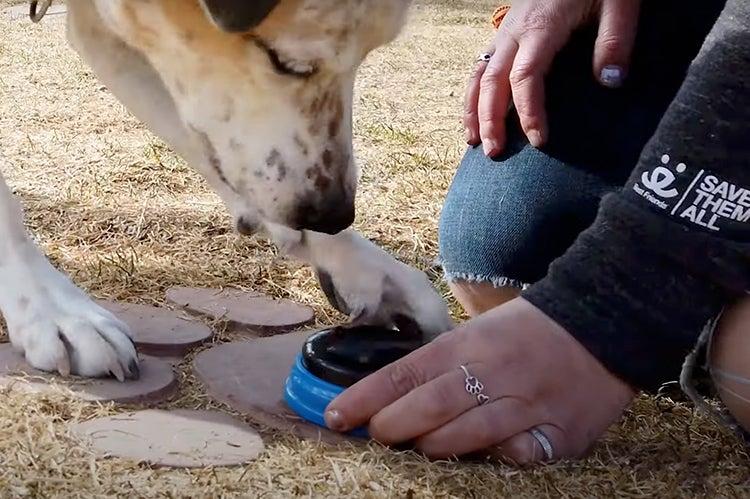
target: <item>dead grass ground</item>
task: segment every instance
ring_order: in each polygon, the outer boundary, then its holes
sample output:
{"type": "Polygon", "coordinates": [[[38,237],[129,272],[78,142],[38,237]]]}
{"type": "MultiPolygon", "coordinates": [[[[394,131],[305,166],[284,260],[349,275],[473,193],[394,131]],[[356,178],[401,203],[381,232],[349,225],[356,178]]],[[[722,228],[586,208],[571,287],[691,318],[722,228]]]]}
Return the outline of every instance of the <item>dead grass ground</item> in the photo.
{"type": "MultiPolygon", "coordinates": [[[[251,288],[313,305],[322,323],[338,319],[325,303],[309,270],[279,257],[267,242],[233,235],[225,210],[199,177],[131,117],[99,84],[65,44],[62,17],[53,17],[38,26],[0,19],[0,166],[26,207],[28,225],[48,254],[82,286],[97,296],[159,304],[169,285],[232,286],[251,288]]],[[[735,439],[687,406],[663,399],[642,398],[588,460],[522,471],[489,462],[429,463],[413,453],[396,453],[376,446],[329,448],[267,432],[268,451],[261,459],[243,468],[182,471],[153,469],[118,460],[97,460],[67,434],[64,423],[123,410],[52,397],[4,393],[0,411],[0,495],[4,497],[180,497],[293,496],[370,497],[719,496],[741,496],[749,494],[748,456],[735,439]]],[[[373,55],[362,72],[357,91],[356,146],[364,170],[357,226],[368,236],[414,265],[425,268],[436,253],[436,226],[441,203],[462,150],[458,116],[465,77],[473,59],[488,37],[487,17],[495,3],[491,0],[422,0],[417,3],[409,29],[396,44],[373,55]]],[[[190,408],[223,407],[208,400],[184,363],[181,367],[182,392],[170,405],[190,408]]],[[[1,7],[18,0],[0,0],[1,7]]]]}

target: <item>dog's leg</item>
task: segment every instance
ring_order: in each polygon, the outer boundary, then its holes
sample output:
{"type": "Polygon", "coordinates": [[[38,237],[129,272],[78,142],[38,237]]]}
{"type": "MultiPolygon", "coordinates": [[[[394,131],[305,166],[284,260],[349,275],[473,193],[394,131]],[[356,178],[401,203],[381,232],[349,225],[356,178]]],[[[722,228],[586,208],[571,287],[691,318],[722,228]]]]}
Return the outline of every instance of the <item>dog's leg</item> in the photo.
{"type": "Polygon", "coordinates": [[[138,377],[138,368],[135,348],[127,333],[127,327],[111,314],[94,303],[64,275],[55,269],[28,236],[23,226],[21,210],[0,173],[0,310],[6,321],[11,342],[15,348],[23,353],[30,364],[44,371],[57,371],[65,375],[71,373],[96,377],[111,374],[121,380],[127,377],[138,377]]]}
{"type": "Polygon", "coordinates": [[[311,265],[316,269],[322,287],[332,305],[352,318],[355,323],[386,325],[415,325],[430,338],[452,329],[453,325],[445,302],[432,286],[425,274],[401,262],[353,230],[348,230],[333,236],[309,231],[299,232],[275,225],[268,225],[267,229],[283,251],[311,265]]]}
{"type": "MultiPolygon", "coordinates": [[[[303,233],[292,231],[279,226],[268,226],[269,231],[282,248],[287,248],[289,253],[311,264],[317,269],[327,295],[341,310],[346,310],[361,322],[372,323],[388,323],[413,321],[424,331],[432,336],[452,328],[452,324],[445,303],[432,287],[424,274],[397,261],[379,248],[350,230],[336,236],[308,232],[303,233]]],[[[124,44],[106,25],[91,1],[79,0],[68,4],[69,40],[114,95],[153,132],[169,143],[179,155],[199,171],[207,171],[211,168],[204,151],[196,147],[197,142],[180,118],[173,100],[158,74],[140,53],[124,44]]],[[[217,181],[212,186],[226,202],[234,198],[225,185],[217,181]]],[[[231,212],[235,212],[232,206],[227,206],[231,212]]]]}

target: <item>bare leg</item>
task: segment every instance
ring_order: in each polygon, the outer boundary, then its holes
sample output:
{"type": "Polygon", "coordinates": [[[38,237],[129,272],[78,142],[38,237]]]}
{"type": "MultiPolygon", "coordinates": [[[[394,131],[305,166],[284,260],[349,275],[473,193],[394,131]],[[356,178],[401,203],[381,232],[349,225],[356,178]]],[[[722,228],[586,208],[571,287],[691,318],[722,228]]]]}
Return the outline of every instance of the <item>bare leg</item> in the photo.
{"type": "Polygon", "coordinates": [[[717,387],[722,400],[737,421],[746,431],[750,431],[750,298],[745,298],[729,310],[724,316],[714,337],[711,349],[711,363],[714,381],[717,387]]]}
{"type": "Polygon", "coordinates": [[[454,296],[471,317],[475,317],[489,310],[505,303],[519,296],[521,290],[511,287],[496,287],[489,283],[481,283],[461,281],[455,281],[450,284],[450,288],[454,296]]]}

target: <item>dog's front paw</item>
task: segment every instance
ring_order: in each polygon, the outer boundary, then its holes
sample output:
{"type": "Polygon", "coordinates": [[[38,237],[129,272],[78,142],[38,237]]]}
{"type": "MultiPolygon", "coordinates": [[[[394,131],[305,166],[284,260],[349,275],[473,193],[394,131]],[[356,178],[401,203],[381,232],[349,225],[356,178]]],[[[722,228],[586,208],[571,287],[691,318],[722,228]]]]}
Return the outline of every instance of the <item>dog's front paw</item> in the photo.
{"type": "Polygon", "coordinates": [[[13,269],[17,279],[0,283],[0,305],[8,326],[8,332],[12,345],[25,355],[26,360],[37,369],[49,372],[58,372],[63,375],[74,374],[89,377],[113,376],[122,381],[126,378],[137,378],[139,374],[136,349],[129,335],[128,327],[110,313],[97,305],[65,276],[57,271],[45,260],[37,260],[34,264],[18,266],[13,269]]]}
{"type": "Polygon", "coordinates": [[[446,303],[432,285],[424,273],[396,260],[379,248],[369,243],[356,245],[358,251],[337,253],[337,258],[328,260],[326,266],[317,268],[318,280],[330,303],[340,311],[348,315],[355,324],[368,324],[416,328],[428,338],[432,338],[453,328],[454,324],[449,314],[446,303]]]}

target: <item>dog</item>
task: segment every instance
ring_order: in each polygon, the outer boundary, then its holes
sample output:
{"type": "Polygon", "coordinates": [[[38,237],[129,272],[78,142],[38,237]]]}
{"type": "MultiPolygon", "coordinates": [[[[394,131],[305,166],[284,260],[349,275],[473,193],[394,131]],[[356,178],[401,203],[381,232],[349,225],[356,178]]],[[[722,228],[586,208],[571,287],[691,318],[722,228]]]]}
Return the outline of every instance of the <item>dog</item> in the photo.
{"type": "MultiPolygon", "coordinates": [[[[355,323],[388,325],[409,324],[431,337],[453,328],[446,304],[424,274],[400,262],[349,228],[355,217],[354,203],[358,176],[352,145],[352,94],[357,69],[370,51],[392,41],[402,28],[411,0],[68,0],[67,31],[69,41],[109,90],[139,119],[205,177],[226,204],[241,234],[264,233],[284,252],[313,266],[328,300],[355,323]]],[[[36,369],[92,377],[138,378],[137,354],[126,325],[96,304],[66,276],[52,266],[24,229],[22,210],[0,174],[0,311],[5,318],[11,342],[36,369]]]]}

